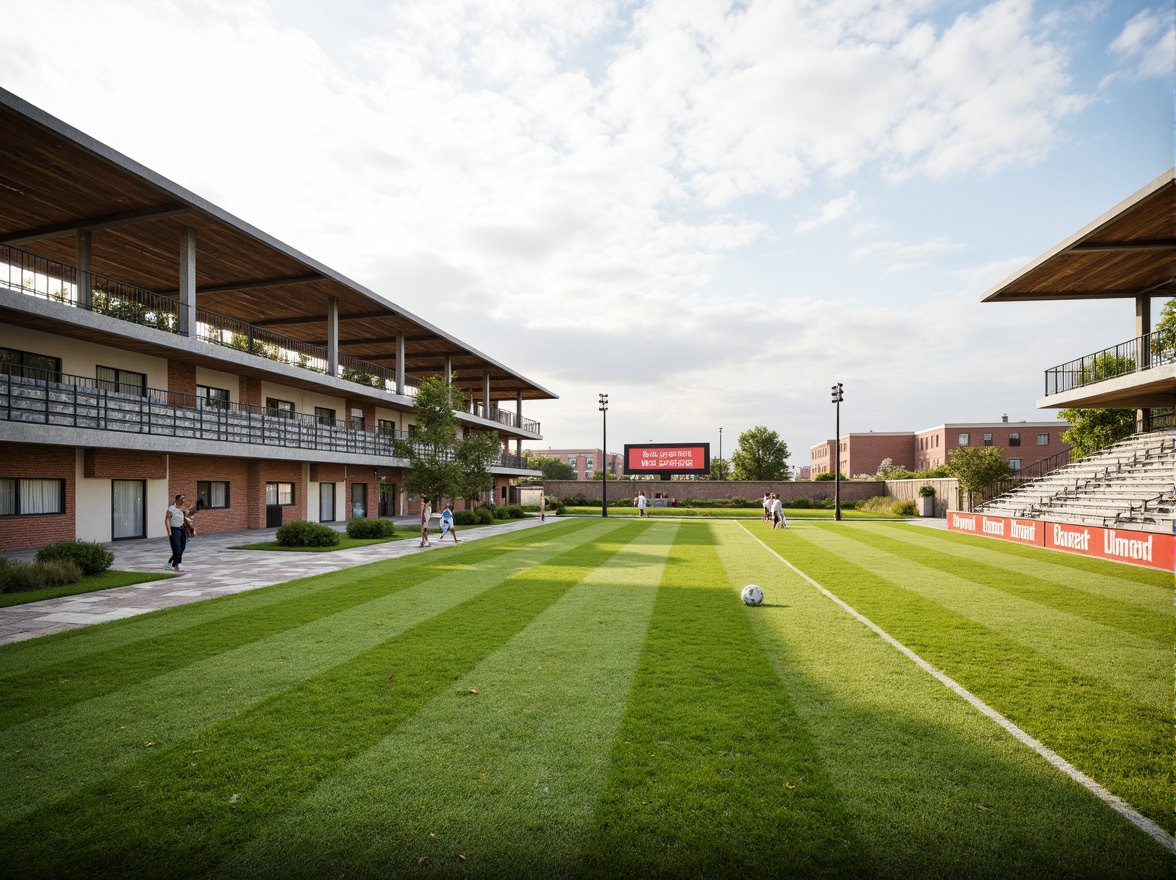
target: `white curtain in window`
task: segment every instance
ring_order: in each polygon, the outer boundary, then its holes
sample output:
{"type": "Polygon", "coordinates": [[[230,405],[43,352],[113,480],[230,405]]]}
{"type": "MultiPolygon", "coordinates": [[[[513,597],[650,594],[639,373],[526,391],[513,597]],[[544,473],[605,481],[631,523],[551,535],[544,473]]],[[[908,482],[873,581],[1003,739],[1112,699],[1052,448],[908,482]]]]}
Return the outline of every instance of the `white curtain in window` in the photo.
{"type": "Polygon", "coordinates": [[[35,514],[62,513],[61,492],[61,480],[31,479],[21,479],[20,484],[20,509],[22,514],[35,514]]]}
{"type": "Polygon", "coordinates": [[[124,538],[144,537],[144,487],[142,481],[112,480],[112,539],[124,538]]]}
{"type": "Polygon", "coordinates": [[[212,508],[222,508],[227,506],[227,495],[228,483],[222,481],[210,482],[209,489],[209,503],[212,508]]]}

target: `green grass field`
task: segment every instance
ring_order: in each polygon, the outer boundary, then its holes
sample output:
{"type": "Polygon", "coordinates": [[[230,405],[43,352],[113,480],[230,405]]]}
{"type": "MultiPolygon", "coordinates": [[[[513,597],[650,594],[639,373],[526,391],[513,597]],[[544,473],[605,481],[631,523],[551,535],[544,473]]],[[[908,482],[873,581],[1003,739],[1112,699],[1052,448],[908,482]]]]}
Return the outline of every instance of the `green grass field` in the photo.
{"type": "Polygon", "coordinates": [[[575,519],[0,648],[0,863],[12,877],[573,877],[1152,878],[1173,873],[1169,851],[919,667],[785,564],[783,558],[1171,834],[1174,828],[1170,777],[1173,619],[1171,575],[895,523],[800,523],[775,533],[759,522],[608,519],[575,519]],[[765,587],[765,605],[747,609],[737,595],[751,581],[765,587]]]}

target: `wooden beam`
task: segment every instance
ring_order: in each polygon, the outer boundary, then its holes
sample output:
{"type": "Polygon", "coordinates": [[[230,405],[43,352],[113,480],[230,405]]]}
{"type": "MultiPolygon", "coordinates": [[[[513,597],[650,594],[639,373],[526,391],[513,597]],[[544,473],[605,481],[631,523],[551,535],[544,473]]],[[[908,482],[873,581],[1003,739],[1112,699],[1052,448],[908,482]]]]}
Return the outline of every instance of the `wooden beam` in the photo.
{"type": "Polygon", "coordinates": [[[1176,239],[1161,240],[1152,240],[1093,242],[1085,242],[1073,245],[1068,251],[1072,252],[1096,253],[1101,252],[1123,252],[1176,250],[1176,239]]]}
{"type": "MultiPolygon", "coordinates": [[[[255,326],[261,327],[320,323],[325,321],[325,314],[308,315],[269,319],[255,322],[255,326]]],[[[397,316],[395,312],[384,311],[352,314],[339,314],[340,322],[351,320],[365,320],[382,317],[397,316]]],[[[325,340],[314,344],[325,344],[325,340]]],[[[393,342],[396,337],[392,337],[393,342]]]]}
{"type": "Polygon", "coordinates": [[[59,237],[81,231],[93,232],[121,227],[170,217],[186,213],[193,209],[189,207],[172,204],[116,213],[18,231],[4,238],[2,243],[13,246],[33,241],[59,237]]]}
{"type": "MultiPolygon", "coordinates": [[[[307,283],[323,280],[323,276],[318,274],[295,276],[250,281],[232,282],[211,286],[197,287],[197,294],[232,292],[244,290],[266,288],[307,283]]],[[[163,296],[173,296],[178,292],[175,290],[155,291],[163,296]]],[[[262,326],[266,323],[279,323],[277,322],[257,322],[254,326],[262,326]]],[[[325,320],[325,316],[318,316],[317,320],[321,321],[325,320]]]]}

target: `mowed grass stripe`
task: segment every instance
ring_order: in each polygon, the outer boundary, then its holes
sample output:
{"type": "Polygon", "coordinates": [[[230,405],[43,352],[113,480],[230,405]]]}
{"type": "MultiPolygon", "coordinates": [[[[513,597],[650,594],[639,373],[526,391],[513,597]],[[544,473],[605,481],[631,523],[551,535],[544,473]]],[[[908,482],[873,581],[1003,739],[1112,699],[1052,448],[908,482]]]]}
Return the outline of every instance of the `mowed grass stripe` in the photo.
{"type": "Polygon", "coordinates": [[[1134,583],[1162,594],[1171,592],[1171,581],[1168,572],[1104,560],[1078,556],[1070,553],[1014,543],[981,536],[929,528],[925,528],[927,540],[974,547],[986,553],[1007,558],[1015,562],[1027,562],[1034,566],[1047,566],[1060,570],[1070,570],[1077,581],[1081,582],[1091,573],[1117,581],[1134,583]]]}
{"type": "Polygon", "coordinates": [[[872,527],[856,524],[824,537],[827,547],[914,593],[978,623],[1007,638],[1029,645],[1050,657],[1053,662],[1101,679],[1108,692],[1120,692],[1124,697],[1159,708],[1164,705],[1170,694],[1170,659],[1158,643],[991,588],[970,576],[975,564],[962,565],[956,575],[949,568],[931,568],[916,557],[917,549],[899,542],[884,542],[882,548],[874,546],[875,536],[872,527]]]}
{"type": "Polygon", "coordinates": [[[762,650],[747,615],[715,552],[711,524],[683,522],[659,590],[646,642],[585,855],[585,869],[590,875],[613,877],[838,877],[866,874],[851,825],[818,758],[810,736],[762,650]]]}
{"type": "Polygon", "coordinates": [[[1041,553],[1043,548],[1022,547],[997,540],[907,524],[889,524],[878,530],[896,540],[939,552],[946,557],[969,561],[979,561],[988,566],[1010,572],[1021,572],[1046,581],[1064,583],[1076,592],[1144,608],[1153,611],[1171,609],[1172,573],[1094,559],[1081,559],[1054,551],[1041,553]],[[1016,548],[1017,554],[1005,552],[1010,545],[1016,548]],[[1061,558],[1070,564],[1063,566],[1054,563],[1061,558]]]}
{"type": "Polygon", "coordinates": [[[1069,584],[1034,576],[1024,565],[1018,572],[992,564],[981,558],[972,557],[963,568],[958,558],[945,553],[939,548],[916,544],[896,538],[893,529],[857,529],[852,532],[851,537],[874,548],[955,577],[961,576],[961,569],[969,582],[1086,620],[1099,626],[1108,626],[1127,634],[1166,646],[1171,644],[1171,615],[1155,614],[1155,609],[1075,590],[1069,584]]]}
{"type": "Polygon", "coordinates": [[[765,587],[765,605],[751,615],[755,629],[808,730],[850,816],[872,873],[879,878],[942,877],[996,878],[1113,877],[1156,878],[1169,876],[1168,856],[1152,840],[922,670],[769,553],[743,529],[719,531],[719,550],[730,579],[737,584],[755,582],[765,587]]]}
{"type": "Polygon", "coordinates": [[[763,538],[784,557],[888,633],[1103,786],[1170,831],[1175,827],[1166,789],[1169,718],[1165,709],[1134,700],[1100,679],[1059,661],[1032,645],[997,632],[960,612],[954,611],[903,586],[910,576],[893,581],[842,556],[840,552],[860,553],[858,543],[840,539],[825,526],[791,533],[786,540],[769,532],[763,538]]]}
{"type": "Polygon", "coordinates": [[[150,759],[0,828],[0,863],[23,866],[26,876],[60,877],[84,863],[88,877],[122,877],[132,865],[137,877],[196,877],[261,832],[268,822],[389,733],[512,637],[613,553],[585,543],[535,572],[527,571],[278,696],[241,715],[158,751],[150,759]]]}
{"type": "MultiPolygon", "coordinates": [[[[230,629],[237,618],[260,619],[272,612],[278,615],[290,614],[285,605],[303,596],[308,600],[304,607],[314,613],[316,597],[344,589],[371,576],[391,575],[403,569],[414,569],[427,557],[429,564],[445,564],[432,552],[379,561],[335,572],[294,579],[282,583],[77,629],[0,646],[0,694],[6,692],[5,682],[40,673],[48,678],[66,669],[65,678],[77,679],[76,671],[91,664],[95,655],[125,650],[134,651],[151,640],[168,638],[181,632],[222,625],[230,629]]],[[[583,527],[583,522],[560,522],[550,526],[482,538],[464,548],[446,548],[445,553],[470,549],[482,557],[506,550],[545,545],[562,533],[583,527]]]]}
{"type": "MultiPolygon", "coordinates": [[[[202,728],[251,709],[255,704],[351,659],[394,636],[473,597],[532,566],[579,545],[578,529],[512,551],[513,543],[492,548],[492,556],[447,551],[415,555],[416,566],[435,575],[428,580],[217,655],[0,732],[0,810],[0,822],[153,754],[143,743],[169,744],[202,728]]],[[[404,578],[415,569],[399,567],[382,575],[390,580],[404,578]]],[[[607,540],[607,528],[596,532],[601,541],[607,540]]],[[[329,575],[328,581],[339,584],[338,575],[329,575]]],[[[353,568],[355,580],[367,581],[353,568]]],[[[194,613],[201,611],[196,605],[186,607],[194,613]]]]}
{"type": "Polygon", "coordinates": [[[350,877],[385,877],[420,872],[502,877],[553,877],[574,875],[625,705],[676,524],[653,522],[520,632],[389,736],[330,779],[229,862],[217,868],[212,877],[321,877],[339,874],[342,865],[350,877]]]}

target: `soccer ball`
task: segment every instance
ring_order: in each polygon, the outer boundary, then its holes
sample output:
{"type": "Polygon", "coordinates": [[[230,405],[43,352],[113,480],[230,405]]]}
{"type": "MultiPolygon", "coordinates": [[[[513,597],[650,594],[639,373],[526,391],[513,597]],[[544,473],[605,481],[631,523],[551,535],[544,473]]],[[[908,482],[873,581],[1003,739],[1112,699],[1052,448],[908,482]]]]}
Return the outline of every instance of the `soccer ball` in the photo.
{"type": "Polygon", "coordinates": [[[745,586],[741,594],[741,598],[744,603],[749,606],[759,606],[763,601],[764,596],[763,591],[758,585],[752,584],[745,586]]]}

